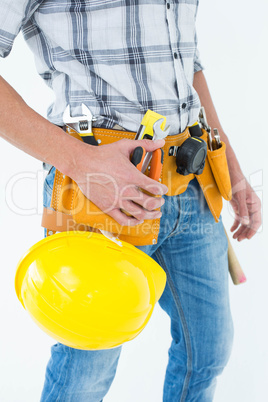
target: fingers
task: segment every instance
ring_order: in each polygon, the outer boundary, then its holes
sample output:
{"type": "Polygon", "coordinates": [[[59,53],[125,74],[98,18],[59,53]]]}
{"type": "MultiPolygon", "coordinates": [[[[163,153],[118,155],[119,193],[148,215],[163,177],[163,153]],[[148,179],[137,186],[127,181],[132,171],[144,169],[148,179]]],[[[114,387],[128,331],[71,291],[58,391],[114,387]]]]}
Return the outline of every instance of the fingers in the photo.
{"type": "Polygon", "coordinates": [[[239,240],[237,241],[241,241],[245,239],[250,239],[254,236],[261,225],[262,221],[261,220],[261,205],[260,201],[257,196],[255,200],[249,199],[247,200],[248,218],[248,224],[242,224],[243,220],[236,216],[235,222],[234,223],[231,229],[231,231],[235,231],[238,227],[240,223],[242,223],[238,230],[234,233],[233,238],[239,240]]]}
{"type": "Polygon", "coordinates": [[[234,234],[233,238],[238,240],[239,242],[245,239],[250,239],[256,234],[257,230],[254,229],[249,226],[244,226],[244,225],[240,227],[238,231],[234,234]]]}
{"type": "Polygon", "coordinates": [[[243,225],[248,225],[249,223],[249,215],[248,208],[246,200],[246,195],[244,191],[240,191],[242,192],[237,193],[236,200],[237,198],[238,208],[238,212],[240,223],[243,225]]]}
{"type": "Polygon", "coordinates": [[[239,240],[237,241],[241,241],[245,234],[248,228],[247,226],[243,225],[241,225],[238,230],[234,233],[233,238],[239,240]]]}
{"type": "Polygon", "coordinates": [[[247,238],[251,238],[257,231],[261,225],[262,221],[261,216],[261,203],[258,197],[256,195],[256,197],[253,201],[248,203],[248,207],[250,219],[249,230],[248,228],[247,238]]]}
{"type": "MultiPolygon", "coordinates": [[[[160,218],[162,215],[161,211],[157,210],[164,204],[165,200],[161,197],[155,197],[148,195],[144,193],[132,184],[128,184],[130,185],[124,187],[119,196],[118,203],[119,208],[114,210],[109,213],[118,223],[125,226],[126,225],[134,226],[140,224],[145,220],[156,219],[160,218]]],[[[153,185],[155,189],[156,182],[153,180],[153,185]]],[[[141,177],[145,177],[142,173],[141,177]]],[[[152,188],[151,183],[150,184],[150,188],[152,188]]],[[[137,171],[135,168],[135,174],[137,171]]],[[[148,188],[148,185],[145,187],[148,188]]]]}
{"type": "Polygon", "coordinates": [[[142,194],[142,196],[137,202],[135,198],[135,200],[133,200],[140,205],[145,209],[149,211],[152,211],[157,209],[163,206],[165,202],[165,199],[162,197],[152,197],[138,190],[138,192],[142,194]]]}
{"type": "Polygon", "coordinates": [[[129,155],[133,152],[136,147],[140,146],[144,148],[146,152],[151,152],[159,148],[163,147],[165,143],[164,139],[156,140],[157,141],[148,140],[144,139],[146,140],[122,140],[118,143],[124,150],[129,152],[129,155]]]}
{"type": "Polygon", "coordinates": [[[138,187],[154,195],[163,195],[167,193],[169,188],[165,185],[150,178],[139,171],[139,170],[135,168],[135,171],[131,178],[131,182],[138,187]]]}
{"type": "Polygon", "coordinates": [[[233,224],[230,230],[232,232],[233,232],[241,225],[246,227],[246,226],[250,224],[250,220],[248,216],[245,216],[241,218],[238,214],[235,214],[235,219],[233,224]]]}
{"type": "Polygon", "coordinates": [[[143,223],[145,219],[156,219],[161,217],[162,215],[161,211],[155,211],[151,212],[141,209],[143,208],[138,207],[133,203],[130,202],[125,205],[126,210],[122,211],[118,209],[115,209],[108,214],[117,221],[120,225],[125,226],[136,226],[143,223]],[[130,216],[126,215],[125,211],[126,212],[130,214],[130,216]]]}
{"type": "Polygon", "coordinates": [[[240,223],[238,212],[238,206],[237,202],[234,198],[233,196],[233,198],[230,202],[235,213],[235,219],[233,224],[230,230],[232,232],[234,231],[239,227],[240,223]]]}
{"type": "Polygon", "coordinates": [[[239,219],[235,218],[234,222],[231,228],[230,229],[231,232],[233,232],[238,228],[240,224],[239,219]]]}
{"type": "Polygon", "coordinates": [[[250,222],[248,226],[244,228],[244,230],[239,233],[238,233],[236,237],[238,241],[242,241],[244,239],[251,239],[256,233],[261,225],[261,215],[260,210],[258,210],[251,214],[250,215],[250,222]]]}
{"type": "Polygon", "coordinates": [[[134,217],[139,220],[143,220],[156,219],[160,218],[162,215],[161,211],[157,210],[159,208],[164,204],[165,200],[163,198],[159,198],[152,197],[144,193],[139,190],[129,186],[125,195],[120,197],[119,206],[120,204],[121,211],[134,217]]]}
{"type": "Polygon", "coordinates": [[[149,211],[132,202],[128,202],[130,201],[124,203],[123,212],[124,212],[133,216],[138,220],[159,219],[162,215],[161,211],[158,210],[154,211],[149,211]]]}
{"type": "Polygon", "coordinates": [[[238,191],[237,191],[231,203],[235,213],[235,219],[233,224],[230,230],[232,232],[236,231],[233,236],[234,239],[238,239],[238,241],[241,241],[244,237],[245,234],[247,230],[247,226],[250,223],[248,207],[246,200],[246,192],[242,190],[238,191]]]}
{"type": "Polygon", "coordinates": [[[256,224],[255,228],[252,227],[248,228],[246,235],[246,238],[249,239],[250,239],[255,235],[261,224],[261,219],[257,225],[257,221],[256,224]]]}
{"type": "Polygon", "coordinates": [[[119,209],[115,209],[108,214],[117,221],[120,225],[125,226],[136,226],[144,222],[142,221],[144,220],[138,220],[134,217],[130,216],[128,216],[119,209]]]}
{"type": "Polygon", "coordinates": [[[155,150],[164,146],[165,145],[165,141],[164,139],[160,139],[155,141],[149,140],[141,140],[135,141],[135,147],[138,146],[142,146],[147,152],[151,152],[155,150]]]}
{"type": "Polygon", "coordinates": [[[119,199],[119,204],[120,208],[125,209],[124,201],[131,201],[137,204],[145,209],[149,211],[152,211],[159,208],[163,205],[165,201],[164,198],[160,197],[154,197],[146,194],[136,187],[132,185],[129,185],[124,187],[124,189],[120,192],[119,199]]]}
{"type": "Polygon", "coordinates": [[[149,192],[154,195],[162,195],[168,193],[168,187],[150,178],[142,173],[135,167],[130,163],[130,156],[134,149],[141,145],[144,148],[146,152],[151,152],[155,150],[164,146],[165,142],[163,139],[155,141],[149,140],[121,140],[115,143],[115,146],[120,148],[122,153],[124,153],[129,161],[129,165],[125,168],[125,172],[127,172],[128,178],[128,182],[133,184],[138,187],[149,192]]]}

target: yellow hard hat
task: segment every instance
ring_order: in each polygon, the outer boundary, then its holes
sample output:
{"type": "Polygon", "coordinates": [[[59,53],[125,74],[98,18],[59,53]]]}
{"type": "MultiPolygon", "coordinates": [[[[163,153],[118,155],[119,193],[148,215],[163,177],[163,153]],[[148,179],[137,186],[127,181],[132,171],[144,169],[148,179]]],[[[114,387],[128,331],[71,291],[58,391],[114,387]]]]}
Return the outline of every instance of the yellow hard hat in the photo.
{"type": "Polygon", "coordinates": [[[160,297],[164,289],[166,281],[166,275],[162,268],[150,257],[140,250],[126,242],[122,242],[122,247],[100,234],[84,232],[63,232],[43,239],[30,248],[19,262],[15,279],[15,286],[17,295],[24,308],[28,311],[35,322],[48,334],[58,341],[68,346],[79,349],[91,350],[112,348],[132,339],[138,335],[149,321],[155,304],[160,297]]]}

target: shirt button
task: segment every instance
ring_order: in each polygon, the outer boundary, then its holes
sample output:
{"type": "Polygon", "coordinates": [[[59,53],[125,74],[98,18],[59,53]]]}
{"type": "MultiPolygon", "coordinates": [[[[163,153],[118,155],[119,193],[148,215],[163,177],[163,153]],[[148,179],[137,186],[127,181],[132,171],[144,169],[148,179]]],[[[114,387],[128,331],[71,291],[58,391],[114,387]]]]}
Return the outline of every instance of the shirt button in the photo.
{"type": "Polygon", "coordinates": [[[178,55],[175,51],[174,53],[174,58],[177,59],[178,57],[178,55]]]}
{"type": "Polygon", "coordinates": [[[182,106],[183,109],[185,109],[187,105],[186,103],[183,103],[182,106]]]}
{"type": "Polygon", "coordinates": [[[167,3],[167,9],[170,9],[170,3],[167,3]]]}

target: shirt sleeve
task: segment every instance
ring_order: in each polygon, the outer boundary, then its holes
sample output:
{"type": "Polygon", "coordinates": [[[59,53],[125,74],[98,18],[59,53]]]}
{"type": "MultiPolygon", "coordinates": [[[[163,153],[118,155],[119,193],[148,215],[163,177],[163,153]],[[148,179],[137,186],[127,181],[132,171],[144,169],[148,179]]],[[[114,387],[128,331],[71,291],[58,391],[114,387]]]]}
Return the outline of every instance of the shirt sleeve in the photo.
{"type": "Polygon", "coordinates": [[[20,31],[22,26],[26,23],[33,13],[39,6],[43,0],[1,0],[0,25],[0,56],[5,58],[9,54],[12,48],[14,40],[20,31]]]}
{"type": "MultiPolygon", "coordinates": [[[[197,34],[196,25],[195,25],[194,29],[195,31],[195,47],[196,47],[194,59],[194,73],[198,72],[199,71],[204,70],[204,67],[201,62],[200,55],[198,47],[198,41],[197,34]]],[[[198,12],[199,0],[197,0],[197,6],[195,16],[195,23],[196,24],[197,12],[198,12]]]]}
{"type": "Polygon", "coordinates": [[[194,59],[194,73],[195,73],[199,71],[204,70],[204,67],[201,62],[200,55],[198,48],[196,48],[196,51],[194,59]]]}

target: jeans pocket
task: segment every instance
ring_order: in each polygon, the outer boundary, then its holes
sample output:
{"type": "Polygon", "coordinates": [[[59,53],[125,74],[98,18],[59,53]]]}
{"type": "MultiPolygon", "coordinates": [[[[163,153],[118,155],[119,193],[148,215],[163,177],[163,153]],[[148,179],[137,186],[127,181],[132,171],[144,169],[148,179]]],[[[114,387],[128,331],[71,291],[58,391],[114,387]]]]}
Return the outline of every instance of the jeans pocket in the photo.
{"type": "Polygon", "coordinates": [[[53,166],[48,173],[45,179],[43,189],[43,206],[47,208],[48,207],[50,207],[53,189],[54,180],[55,176],[55,169],[53,166]]]}

